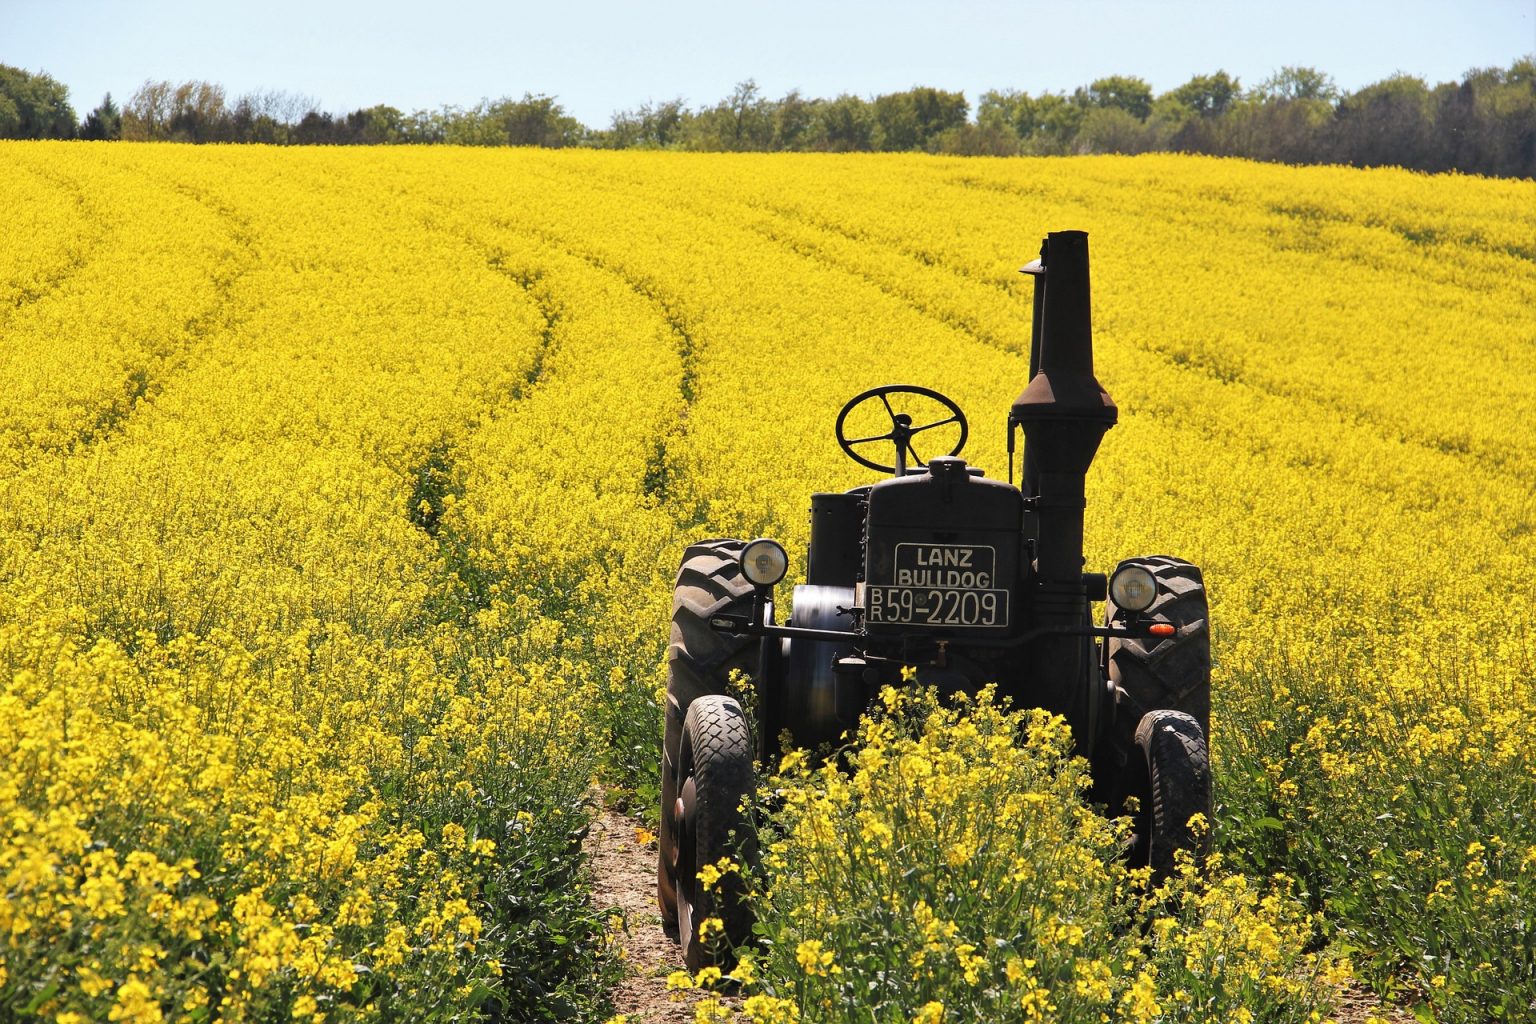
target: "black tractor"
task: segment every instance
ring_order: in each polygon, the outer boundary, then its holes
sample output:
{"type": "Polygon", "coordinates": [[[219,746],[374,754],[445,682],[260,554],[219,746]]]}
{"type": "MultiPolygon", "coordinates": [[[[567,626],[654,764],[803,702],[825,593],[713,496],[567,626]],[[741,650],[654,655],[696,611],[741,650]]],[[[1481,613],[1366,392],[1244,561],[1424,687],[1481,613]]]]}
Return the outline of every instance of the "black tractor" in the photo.
{"type": "Polygon", "coordinates": [[[1126,559],[1109,575],[1084,571],[1085,475],[1118,409],[1093,374],[1087,235],[1053,232],[1024,272],[1034,276],[1029,382],[1008,415],[1008,482],[988,478],[959,457],[969,429],[961,408],[936,391],[902,384],[874,388],[852,398],[836,418],[836,440],[852,459],[889,477],[845,492],[813,494],[806,580],[795,588],[789,622],[775,623],[773,592],[790,565],[785,549],[773,540],[708,540],[688,547],[677,579],[672,618],[663,762],[658,896],[665,924],[676,928],[689,967],[697,970],[748,938],[751,922],[740,875],[700,871],[724,858],[756,856],[741,806],[756,784],[754,762],[775,763],[784,736],[808,750],[838,743],[884,685],[903,685],[905,676],[947,692],[973,692],[990,683],[1016,707],[1040,707],[1065,716],[1093,775],[1093,800],[1111,815],[1131,814],[1135,827],[1127,858],[1161,876],[1172,871],[1177,850],[1200,856],[1204,833],[1189,820],[1212,809],[1207,747],[1210,667],[1207,601],[1200,569],[1166,555],[1126,559]],[[737,670],[755,687],[752,722],[729,690],[737,670]],[[723,922],[723,935],[698,935],[709,917],[723,922]],[[1014,482],[1018,432],[1025,437],[1017,487],[1014,482]]]}

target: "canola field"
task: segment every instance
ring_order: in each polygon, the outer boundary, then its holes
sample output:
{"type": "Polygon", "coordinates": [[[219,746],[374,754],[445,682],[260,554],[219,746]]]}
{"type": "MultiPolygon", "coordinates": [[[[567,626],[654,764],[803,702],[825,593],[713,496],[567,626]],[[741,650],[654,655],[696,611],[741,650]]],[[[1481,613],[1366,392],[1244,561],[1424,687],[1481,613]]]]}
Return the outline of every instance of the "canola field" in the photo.
{"type": "Polygon", "coordinates": [[[596,791],[653,815],[671,578],[685,543],[708,536],[776,536],[803,562],[809,493],[868,482],[830,439],[835,412],[852,393],[891,381],[935,387],[958,400],[973,421],[968,460],[1003,478],[1006,407],[1026,383],[1030,282],[1017,272],[1049,230],[1086,229],[1092,242],[1097,374],[1122,411],[1088,478],[1089,569],[1135,554],[1173,553],[1203,566],[1213,605],[1216,867],[1155,906],[1115,862],[1116,826],[1087,811],[1057,723],[978,706],[970,718],[896,692],[855,741],[848,776],[787,763],[760,914],[767,943],[744,967],[740,1009],[704,1002],[700,1015],[775,1020],[1320,1021],[1347,977],[1432,1021],[1528,1020],[1536,1011],[1536,487],[1536,184],[1165,156],[1037,160],[5,143],[0,151],[0,967],[0,1019],[57,1022],[597,1020],[620,966],[620,926],[587,900],[579,843],[596,791]]]}

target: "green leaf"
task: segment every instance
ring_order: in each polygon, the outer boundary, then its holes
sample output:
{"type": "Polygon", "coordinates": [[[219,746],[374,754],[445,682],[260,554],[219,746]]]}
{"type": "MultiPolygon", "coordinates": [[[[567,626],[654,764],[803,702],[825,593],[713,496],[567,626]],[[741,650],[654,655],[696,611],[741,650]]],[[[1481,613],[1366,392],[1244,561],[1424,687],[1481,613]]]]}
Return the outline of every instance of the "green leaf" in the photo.
{"type": "Polygon", "coordinates": [[[59,992],[59,986],[57,982],[51,982],[37,993],[22,1011],[26,1013],[34,1013],[45,1003],[54,997],[59,992]]]}

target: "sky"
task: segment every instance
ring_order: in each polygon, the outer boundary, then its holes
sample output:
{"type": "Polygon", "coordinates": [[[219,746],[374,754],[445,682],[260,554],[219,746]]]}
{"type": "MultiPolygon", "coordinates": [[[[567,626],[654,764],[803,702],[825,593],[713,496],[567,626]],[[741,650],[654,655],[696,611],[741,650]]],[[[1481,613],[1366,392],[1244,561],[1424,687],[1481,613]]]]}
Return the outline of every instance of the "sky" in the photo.
{"type": "Polygon", "coordinates": [[[0,63],[50,74],[69,88],[72,105],[81,116],[109,92],[122,104],[145,80],[203,80],[223,84],[229,97],[274,89],[306,97],[336,114],[384,102],[408,112],[539,93],[556,97],[567,112],[593,128],[607,127],[616,111],[680,97],[692,108],[713,104],[750,77],[771,99],[797,87],[805,96],[872,95],[923,85],[964,92],[973,105],[985,90],[1066,91],[1112,73],[1140,76],[1160,92],[1220,68],[1253,86],[1285,65],[1317,67],[1349,91],[1402,71],[1435,82],[1455,80],[1471,67],[1504,66],[1536,50],[1536,0],[1029,0],[778,0],[774,3],[473,0],[0,0],[0,63]]]}

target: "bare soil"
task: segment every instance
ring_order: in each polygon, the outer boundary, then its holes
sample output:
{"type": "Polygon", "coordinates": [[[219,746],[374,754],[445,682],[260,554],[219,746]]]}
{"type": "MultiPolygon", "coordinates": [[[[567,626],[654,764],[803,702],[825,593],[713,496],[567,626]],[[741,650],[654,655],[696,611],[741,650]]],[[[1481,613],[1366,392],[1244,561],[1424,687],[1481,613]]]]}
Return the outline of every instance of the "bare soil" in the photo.
{"type": "Polygon", "coordinates": [[[639,821],[603,805],[593,822],[584,845],[593,874],[593,902],[596,907],[615,910],[624,920],[621,942],[627,973],[611,994],[616,1013],[627,1015],[629,1024],[688,1024],[694,1020],[695,992],[668,993],[667,976],[684,968],[680,946],[664,932],[656,899],[657,843],[647,827],[639,821]]]}
{"type": "Polygon", "coordinates": [[[1409,1011],[1384,1005],[1370,990],[1357,984],[1350,984],[1341,991],[1339,1005],[1335,1017],[1339,1024],[1364,1024],[1369,1020],[1384,1020],[1392,1024],[1417,1024],[1415,1017],[1409,1011]]]}

